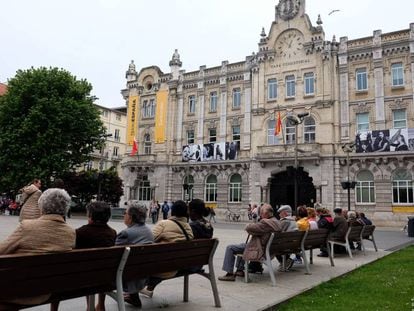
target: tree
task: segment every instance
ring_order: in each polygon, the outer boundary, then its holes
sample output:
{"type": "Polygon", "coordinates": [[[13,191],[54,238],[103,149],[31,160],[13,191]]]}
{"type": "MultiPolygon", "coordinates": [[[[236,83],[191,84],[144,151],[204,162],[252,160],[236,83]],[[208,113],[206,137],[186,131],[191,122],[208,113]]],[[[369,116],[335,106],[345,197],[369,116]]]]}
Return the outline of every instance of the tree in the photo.
{"type": "Polygon", "coordinates": [[[81,172],[71,172],[67,173],[62,176],[65,186],[65,188],[71,196],[76,197],[76,201],[83,207],[93,199],[98,197],[98,193],[99,183],[101,183],[101,193],[100,191],[101,200],[115,205],[119,203],[120,198],[123,194],[122,180],[119,177],[115,168],[111,168],[100,173],[96,170],[85,171],[81,172]]]}
{"type": "Polygon", "coordinates": [[[41,178],[46,185],[50,182],[50,177],[60,176],[71,169],[88,161],[93,150],[102,146],[104,140],[101,136],[106,132],[100,119],[98,110],[93,104],[93,98],[90,94],[92,87],[86,80],[79,80],[63,69],[42,67],[38,69],[19,70],[14,78],[8,81],[8,93],[0,98],[0,191],[17,190],[34,178],[41,178]]]}

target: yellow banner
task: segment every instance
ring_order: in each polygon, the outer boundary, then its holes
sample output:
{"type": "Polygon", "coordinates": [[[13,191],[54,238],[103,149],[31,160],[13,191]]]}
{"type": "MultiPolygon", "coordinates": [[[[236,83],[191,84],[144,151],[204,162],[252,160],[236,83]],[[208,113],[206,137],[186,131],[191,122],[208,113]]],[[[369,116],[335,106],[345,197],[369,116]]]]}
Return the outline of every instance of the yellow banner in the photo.
{"type": "Polygon", "coordinates": [[[165,142],[166,140],[166,124],[167,120],[168,98],[168,90],[162,90],[157,93],[156,104],[156,109],[155,132],[155,143],[160,144],[165,142]]]}
{"type": "Polygon", "coordinates": [[[128,113],[127,118],[128,118],[127,125],[127,144],[130,146],[134,145],[133,144],[134,138],[138,138],[138,131],[137,133],[138,127],[138,120],[139,106],[140,108],[139,101],[139,96],[131,96],[129,99],[128,109],[128,113]]]}

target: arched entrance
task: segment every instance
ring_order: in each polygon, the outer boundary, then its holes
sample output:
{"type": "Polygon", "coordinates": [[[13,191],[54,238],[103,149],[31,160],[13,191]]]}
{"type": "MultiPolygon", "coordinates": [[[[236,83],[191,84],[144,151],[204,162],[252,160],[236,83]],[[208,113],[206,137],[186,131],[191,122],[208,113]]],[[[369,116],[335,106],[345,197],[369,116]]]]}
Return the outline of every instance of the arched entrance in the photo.
{"type": "MultiPolygon", "coordinates": [[[[270,185],[270,203],[275,208],[281,205],[289,205],[295,209],[294,205],[295,199],[294,200],[295,187],[294,180],[295,176],[294,169],[289,168],[285,171],[274,175],[269,179],[270,185]]],[[[313,178],[309,176],[309,174],[303,170],[303,167],[299,167],[297,172],[298,194],[298,205],[302,205],[313,206],[316,200],[316,190],[313,183],[313,178]]]]}

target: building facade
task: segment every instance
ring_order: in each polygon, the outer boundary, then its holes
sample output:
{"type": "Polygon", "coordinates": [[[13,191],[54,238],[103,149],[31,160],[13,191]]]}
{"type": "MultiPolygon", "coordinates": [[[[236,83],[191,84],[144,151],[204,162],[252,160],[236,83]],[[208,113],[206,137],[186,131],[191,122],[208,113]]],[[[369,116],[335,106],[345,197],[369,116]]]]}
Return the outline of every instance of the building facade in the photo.
{"type": "Polygon", "coordinates": [[[275,18],[268,34],[263,29],[256,53],[237,63],[222,62],[220,66],[209,68],[202,66],[197,71],[187,72],[183,70],[180,56],[176,50],[170,62],[170,72],[164,74],[156,65],[137,71],[133,61],[126,72],[127,88],[122,91],[128,107],[127,143],[130,151],[134,138],[138,143],[138,155],[126,157],[122,164],[126,200],[170,200],[202,198],[220,214],[229,209],[246,209],[249,203],[269,201],[275,207],[282,204],[298,205],[320,203],[329,208],[346,207],[348,203],[347,191],[342,188],[342,181],[357,181],[356,189],[351,191],[351,206],[368,214],[379,223],[389,224],[404,220],[409,213],[413,213],[414,133],[413,105],[414,55],[414,23],[409,29],[387,34],[375,31],[372,37],[352,40],[346,38],[326,40],[320,16],[314,26],[305,12],[305,0],[280,0],[275,11],[275,18]],[[408,148],[403,147],[403,138],[408,148]]]}
{"type": "Polygon", "coordinates": [[[87,170],[95,169],[99,171],[106,170],[112,167],[116,168],[118,175],[122,178],[123,171],[121,165],[122,158],[125,156],[127,150],[126,137],[126,129],[127,125],[126,108],[107,108],[102,106],[96,105],[97,108],[100,112],[102,121],[108,135],[105,145],[101,150],[97,150],[92,154],[92,158],[90,162],[86,163],[84,169],[87,170]]]}

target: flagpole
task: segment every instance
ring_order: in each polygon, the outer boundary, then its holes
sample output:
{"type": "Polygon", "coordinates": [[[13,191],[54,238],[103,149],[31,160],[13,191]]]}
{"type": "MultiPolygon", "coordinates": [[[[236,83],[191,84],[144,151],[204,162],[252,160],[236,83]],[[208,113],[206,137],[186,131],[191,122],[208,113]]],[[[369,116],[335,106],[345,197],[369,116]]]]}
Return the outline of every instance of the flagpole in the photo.
{"type": "MultiPolygon", "coordinates": [[[[285,139],[284,130],[283,122],[280,123],[282,123],[281,126],[282,140],[284,145],[286,145],[285,139]]],[[[278,103],[277,107],[278,111],[278,116],[280,116],[280,106],[278,103]]]]}

